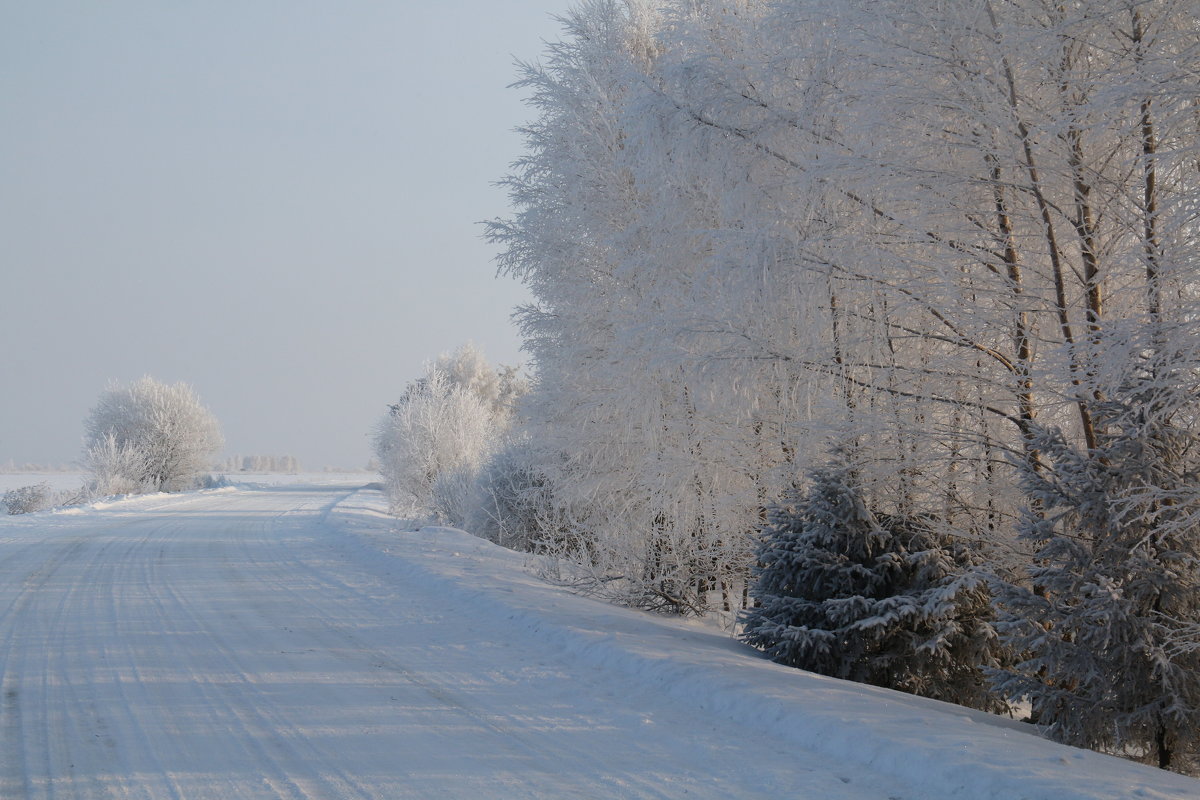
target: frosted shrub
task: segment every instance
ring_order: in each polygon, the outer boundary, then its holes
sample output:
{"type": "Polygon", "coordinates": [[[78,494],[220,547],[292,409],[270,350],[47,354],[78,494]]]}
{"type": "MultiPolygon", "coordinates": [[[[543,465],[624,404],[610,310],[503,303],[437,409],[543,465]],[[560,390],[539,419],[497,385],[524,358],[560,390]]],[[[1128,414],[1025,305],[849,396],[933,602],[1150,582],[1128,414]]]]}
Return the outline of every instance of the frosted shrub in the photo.
{"type": "Polygon", "coordinates": [[[476,471],[486,456],[492,440],[493,420],[490,407],[466,388],[453,384],[445,373],[434,368],[426,377],[410,385],[399,402],[393,405],[377,426],[374,444],[388,496],[394,511],[413,508],[433,511],[434,487],[443,473],[460,470],[476,471]]]}
{"type": "Polygon", "coordinates": [[[442,355],[426,368],[425,375],[409,384],[403,394],[378,423],[373,436],[374,451],[393,513],[417,516],[430,514],[442,522],[462,527],[471,513],[476,475],[511,425],[513,403],[525,390],[525,381],[516,368],[492,368],[475,348],[467,344],[451,354],[442,355]]]}
{"type": "Polygon", "coordinates": [[[8,514],[13,515],[31,513],[48,509],[54,505],[55,494],[48,483],[44,482],[7,491],[0,500],[6,508],[8,514]]]}
{"type": "Polygon", "coordinates": [[[430,509],[437,520],[441,523],[460,528],[465,527],[474,495],[477,470],[473,465],[464,465],[439,473],[431,488],[430,509]]]}
{"type": "Polygon", "coordinates": [[[229,487],[233,485],[224,474],[219,474],[207,473],[198,478],[196,484],[196,488],[209,490],[229,487]]]}
{"type": "Polygon", "coordinates": [[[132,442],[119,443],[114,433],[108,433],[85,450],[83,464],[90,475],[89,490],[95,496],[107,496],[138,493],[154,490],[146,478],[146,461],[140,449],[132,442]]]}
{"type": "Polygon", "coordinates": [[[46,481],[38,484],[17,488],[4,493],[0,498],[0,505],[4,506],[8,514],[14,515],[38,512],[61,506],[78,505],[86,500],[88,493],[81,489],[54,490],[46,481]]]}
{"type": "Polygon", "coordinates": [[[530,551],[552,546],[556,538],[555,513],[548,484],[531,463],[531,450],[526,439],[518,439],[511,442],[495,454],[479,472],[468,526],[472,533],[514,550],[530,551]]]}
{"type": "Polygon", "coordinates": [[[444,375],[451,384],[462,388],[488,405],[493,416],[497,421],[510,416],[515,402],[528,390],[527,383],[519,368],[512,366],[493,367],[473,344],[467,343],[451,353],[439,355],[432,368],[444,375]]]}

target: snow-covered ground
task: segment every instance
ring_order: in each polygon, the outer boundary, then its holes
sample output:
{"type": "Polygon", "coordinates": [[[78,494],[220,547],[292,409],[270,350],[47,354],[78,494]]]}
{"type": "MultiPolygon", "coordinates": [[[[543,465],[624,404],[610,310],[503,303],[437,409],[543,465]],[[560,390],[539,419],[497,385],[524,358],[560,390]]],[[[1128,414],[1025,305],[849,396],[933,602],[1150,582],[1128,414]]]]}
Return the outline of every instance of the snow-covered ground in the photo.
{"type": "MultiPolygon", "coordinates": [[[[335,471],[326,471],[291,473],[227,472],[213,471],[212,476],[223,477],[233,485],[250,487],[304,484],[318,486],[360,486],[371,481],[379,480],[378,474],[362,471],[349,472],[335,471]]],[[[0,495],[10,490],[45,483],[55,490],[73,490],[81,487],[88,481],[86,473],[79,471],[50,471],[46,472],[0,472],[0,495]]]]}
{"type": "Polygon", "coordinates": [[[1020,724],[937,703],[781,668],[700,623],[649,615],[578,597],[538,579],[528,558],[451,529],[396,530],[378,493],[317,475],[295,483],[247,485],[184,495],[153,495],[65,511],[0,518],[0,798],[142,797],[147,798],[659,797],[888,798],[1200,798],[1200,782],[1108,757],[1047,743],[1020,724]]]}
{"type": "Polygon", "coordinates": [[[293,485],[332,486],[346,486],[359,487],[370,482],[380,480],[379,473],[363,471],[321,471],[290,473],[222,472],[215,471],[214,476],[221,476],[234,485],[250,487],[293,485]]]}
{"type": "Polygon", "coordinates": [[[83,472],[59,471],[53,472],[0,472],[0,495],[10,490],[28,486],[46,483],[56,490],[73,490],[81,487],[85,481],[85,476],[83,472]]]}

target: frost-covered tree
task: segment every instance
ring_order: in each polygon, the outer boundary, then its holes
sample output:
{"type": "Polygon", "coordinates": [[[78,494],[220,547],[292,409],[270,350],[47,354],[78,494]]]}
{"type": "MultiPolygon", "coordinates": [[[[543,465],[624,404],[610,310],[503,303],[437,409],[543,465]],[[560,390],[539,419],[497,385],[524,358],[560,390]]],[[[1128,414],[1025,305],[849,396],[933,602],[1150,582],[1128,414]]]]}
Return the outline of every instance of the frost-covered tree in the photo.
{"type": "Polygon", "coordinates": [[[513,404],[524,390],[524,382],[516,368],[492,368],[472,345],[466,345],[453,353],[442,356],[428,366],[425,375],[409,384],[401,397],[377,425],[374,436],[374,448],[394,512],[432,514],[443,522],[463,526],[474,502],[476,474],[497,447],[511,422],[513,404]]]}
{"type": "MultiPolygon", "coordinates": [[[[995,27],[999,38],[1039,39],[1059,61],[1046,69],[1058,104],[1019,103],[1034,123],[1024,131],[1030,147],[1021,149],[1030,188],[1042,187],[1043,231],[1057,230],[1059,249],[1048,253],[1057,300],[1058,347],[1044,347],[1048,396],[1070,402],[1076,414],[1031,427],[1030,445],[1044,463],[1024,463],[1018,470],[1029,506],[1020,533],[1036,550],[1022,580],[1012,577],[1002,595],[1004,636],[1023,653],[1023,661],[999,679],[1001,690],[1030,697],[1038,721],[1060,740],[1140,757],[1171,769],[1195,769],[1198,694],[1194,652],[1183,645],[1197,621],[1196,383],[1197,196],[1200,178],[1195,155],[1200,132],[1200,77],[1194,69],[1200,50],[1193,4],[1156,1],[1068,4],[995,27]],[[1037,136],[1049,123],[1057,126],[1057,137],[1037,136]],[[1029,152],[1039,157],[1040,172],[1031,174],[1029,152]]],[[[1014,56],[1012,73],[1023,63],[1014,56]]]]}
{"type": "Polygon", "coordinates": [[[1193,4],[1184,0],[1091,0],[1068,3],[906,0],[663,0],[589,0],[565,16],[563,37],[522,74],[538,116],[526,129],[527,153],[507,181],[517,213],[490,227],[503,270],[528,284],[535,301],[518,315],[537,377],[521,409],[531,465],[550,503],[572,522],[567,548],[599,591],[642,606],[702,612],[719,603],[736,604],[754,558],[751,533],[796,475],[823,461],[830,441],[848,442],[878,520],[935,518],[1009,579],[1021,574],[1032,543],[1016,538],[1021,473],[1045,467],[1037,431],[1051,425],[1082,452],[1104,444],[1096,419],[1139,351],[1119,345],[1122,332],[1170,321],[1194,332],[1196,316],[1180,311],[1197,284],[1196,208],[1200,41],[1193,4]]]}
{"type": "Polygon", "coordinates": [[[1004,613],[997,627],[1022,658],[1011,670],[996,674],[999,691],[1031,701],[1034,719],[1062,742],[1142,756],[1161,767],[1186,770],[1200,755],[1200,650],[1180,646],[1200,624],[1200,421],[1197,404],[1200,370],[1193,341],[1185,353],[1171,349],[1154,358],[1095,408],[1099,446],[1089,451],[1070,444],[1058,429],[1040,429],[1034,443],[1045,459],[1044,469],[1025,469],[1022,483],[1031,501],[1021,531],[1037,548],[1025,582],[1007,584],[999,596],[1004,613]]]}
{"type": "Polygon", "coordinates": [[[127,440],[119,442],[115,433],[109,432],[101,440],[91,442],[84,452],[83,465],[89,475],[89,486],[92,494],[101,495],[133,494],[154,490],[146,478],[148,468],[144,454],[136,442],[127,440]]]}
{"type": "MultiPolygon", "coordinates": [[[[500,267],[534,286],[537,302],[518,314],[536,368],[533,389],[521,409],[535,466],[558,510],[580,535],[562,539],[572,557],[586,554],[585,570],[596,577],[593,588],[624,602],[679,611],[702,611],[713,603],[736,604],[740,596],[751,549],[749,535],[760,499],[754,480],[763,472],[759,450],[779,459],[778,419],[766,425],[757,413],[729,414],[732,401],[746,411],[772,402],[750,382],[737,386],[719,375],[705,374],[679,338],[678,315],[707,283],[696,275],[708,242],[671,216],[682,205],[670,192],[695,196],[689,183],[638,169],[633,142],[655,124],[634,105],[653,78],[663,20],[653,3],[584,2],[564,18],[565,40],[552,48],[545,64],[526,67],[523,80],[541,114],[526,130],[531,152],[507,182],[521,209],[514,220],[493,224],[489,234],[506,248],[500,267]]],[[[695,226],[711,227],[711,220],[694,214],[695,226]]],[[[720,297],[722,286],[714,283],[709,297],[720,297]]]]}
{"type": "Polygon", "coordinates": [[[465,389],[491,406],[493,415],[498,421],[511,414],[517,401],[527,390],[527,384],[519,368],[514,366],[495,367],[489,363],[483,353],[473,343],[466,343],[451,353],[441,355],[434,361],[434,368],[444,374],[451,384],[465,389]]]}
{"type": "Polygon", "coordinates": [[[453,384],[443,372],[433,368],[423,378],[409,386],[404,395],[379,422],[374,435],[374,446],[389,497],[394,510],[423,512],[432,509],[434,486],[444,474],[463,468],[477,469],[489,451],[493,429],[489,405],[465,388],[453,384]]]}
{"type": "Polygon", "coordinates": [[[756,582],[751,591],[758,605],[744,613],[741,637],[776,661],[831,676],[897,689],[975,707],[997,706],[989,694],[983,669],[997,664],[997,638],[990,625],[991,605],[985,579],[965,557],[965,552],[936,531],[935,521],[926,517],[898,517],[872,512],[850,467],[841,464],[813,472],[811,489],[788,505],[771,508],[757,555],[756,582]]]}
{"type": "Polygon", "coordinates": [[[115,384],[104,392],[85,420],[85,460],[103,489],[119,486],[125,490],[156,491],[176,491],[192,487],[201,474],[208,470],[216,453],[224,443],[217,420],[188,385],[181,383],[167,385],[147,376],[127,386],[115,384]]]}
{"type": "Polygon", "coordinates": [[[985,559],[1004,589],[1005,636],[1022,654],[1003,687],[1033,699],[1042,722],[1061,738],[1188,769],[1197,645],[1192,453],[1200,248],[1200,71],[1200,30],[1191,0],[952,0],[587,0],[565,17],[563,39],[522,74],[538,116],[526,129],[527,154],[507,181],[517,213],[489,228],[504,271],[529,285],[535,301],[518,314],[536,376],[522,407],[522,481],[498,485],[497,498],[534,497],[554,511],[560,552],[593,589],[645,607],[702,612],[737,599],[755,558],[751,535],[777,498],[789,498],[770,518],[761,580],[776,566],[837,579],[847,596],[762,591],[750,619],[809,658],[886,654],[820,668],[889,685],[902,679],[883,665],[916,652],[908,690],[986,706],[978,668],[994,656],[983,587],[969,566],[985,559]],[[832,440],[850,462],[817,478],[809,496],[788,495],[792,478],[824,462],[832,440]],[[811,615],[795,625],[762,616],[800,604],[811,615]],[[960,608],[968,636],[923,646],[958,625],[949,606],[960,608]],[[791,548],[804,536],[806,562],[791,548]]]}

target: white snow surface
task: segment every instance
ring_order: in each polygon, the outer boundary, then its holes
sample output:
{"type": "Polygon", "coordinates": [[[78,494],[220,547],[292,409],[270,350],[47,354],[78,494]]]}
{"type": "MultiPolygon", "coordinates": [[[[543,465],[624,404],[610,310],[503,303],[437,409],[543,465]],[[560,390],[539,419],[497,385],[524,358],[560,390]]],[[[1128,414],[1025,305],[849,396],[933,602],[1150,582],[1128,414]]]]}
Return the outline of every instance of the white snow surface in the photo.
{"type": "Polygon", "coordinates": [[[61,471],[63,472],[0,472],[0,494],[15,489],[45,483],[55,490],[72,490],[81,488],[85,481],[85,475],[81,472],[61,471]]]}
{"type": "Polygon", "coordinates": [[[851,684],[777,666],[705,624],[623,610],[539,580],[534,560],[449,528],[399,531],[378,492],[331,480],[123,499],[68,513],[47,512],[0,519],[0,798],[487,798],[584,797],[735,798],[1200,798],[1200,781],[1044,741],[1026,725],[894,692],[851,684]]]}

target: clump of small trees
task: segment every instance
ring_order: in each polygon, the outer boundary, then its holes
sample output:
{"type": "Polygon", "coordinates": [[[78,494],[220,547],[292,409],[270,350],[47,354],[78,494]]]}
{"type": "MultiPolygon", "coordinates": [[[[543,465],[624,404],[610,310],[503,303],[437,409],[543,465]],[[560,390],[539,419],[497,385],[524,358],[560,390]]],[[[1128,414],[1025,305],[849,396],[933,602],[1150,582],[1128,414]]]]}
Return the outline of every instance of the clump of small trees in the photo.
{"type": "Polygon", "coordinates": [[[84,464],[91,476],[92,491],[97,494],[115,494],[160,491],[177,491],[193,488],[208,471],[216,454],[224,443],[217,419],[202,403],[192,388],[183,383],[165,384],[147,376],[128,385],[114,384],[104,391],[84,422],[85,436],[84,464]]]}
{"type": "Polygon", "coordinates": [[[127,386],[115,383],[104,391],[84,422],[84,450],[81,462],[87,473],[86,484],[75,490],[54,490],[47,482],[7,491],[0,499],[8,514],[21,514],[85,502],[91,497],[162,491],[180,491],[200,486],[206,480],[213,458],[223,445],[219,424],[190,387],[183,383],[168,385],[147,376],[127,386]]]}

